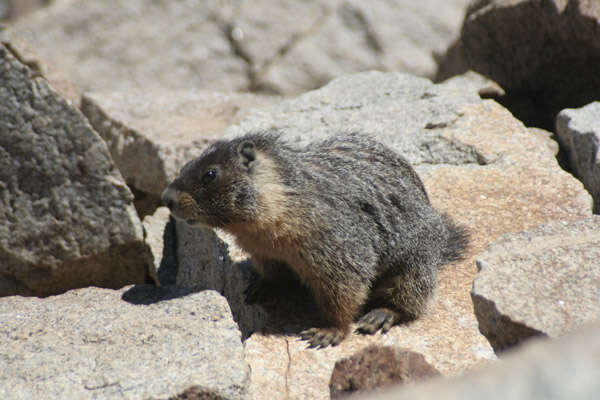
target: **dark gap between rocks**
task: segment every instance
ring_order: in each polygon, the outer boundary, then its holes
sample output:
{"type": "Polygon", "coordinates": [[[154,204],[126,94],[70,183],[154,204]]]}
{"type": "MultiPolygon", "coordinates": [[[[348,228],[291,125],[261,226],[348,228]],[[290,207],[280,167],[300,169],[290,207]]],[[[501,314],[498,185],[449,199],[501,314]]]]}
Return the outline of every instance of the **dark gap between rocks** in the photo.
{"type": "Polygon", "coordinates": [[[141,221],[144,217],[148,215],[152,215],[161,204],[161,200],[159,196],[141,191],[137,189],[129,183],[128,185],[129,189],[130,189],[134,196],[134,206],[141,221]]]}

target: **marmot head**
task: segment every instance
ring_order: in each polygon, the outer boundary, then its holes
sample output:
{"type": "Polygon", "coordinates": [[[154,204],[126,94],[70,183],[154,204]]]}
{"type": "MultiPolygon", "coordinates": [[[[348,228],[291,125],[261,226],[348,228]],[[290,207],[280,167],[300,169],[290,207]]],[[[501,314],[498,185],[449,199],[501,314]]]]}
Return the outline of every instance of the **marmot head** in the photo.
{"type": "Polygon", "coordinates": [[[257,211],[257,194],[253,178],[260,163],[257,159],[258,153],[255,141],[250,138],[242,138],[227,142],[221,141],[217,142],[210,147],[199,157],[189,162],[181,169],[180,174],[163,192],[162,199],[164,203],[175,217],[193,226],[226,227],[228,224],[251,221],[257,211]]]}

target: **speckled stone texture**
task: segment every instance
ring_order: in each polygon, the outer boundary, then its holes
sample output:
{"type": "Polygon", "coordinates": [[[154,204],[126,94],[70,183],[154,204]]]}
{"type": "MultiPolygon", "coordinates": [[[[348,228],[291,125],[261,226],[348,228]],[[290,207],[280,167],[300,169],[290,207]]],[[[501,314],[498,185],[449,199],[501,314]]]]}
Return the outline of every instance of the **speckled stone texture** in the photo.
{"type": "Polygon", "coordinates": [[[61,70],[54,64],[36,52],[24,38],[20,36],[11,37],[10,39],[2,39],[2,33],[0,33],[0,39],[3,43],[20,62],[28,66],[35,76],[42,76],[55,91],[71,105],[78,108],[81,100],[81,95],[79,87],[76,84],[66,77],[65,72],[61,70]]]}
{"type": "Polygon", "coordinates": [[[252,269],[246,253],[236,246],[234,238],[222,231],[214,231],[210,229],[198,229],[179,222],[176,226],[176,252],[178,263],[175,279],[176,284],[184,287],[210,289],[216,290],[227,298],[235,320],[239,324],[244,340],[253,332],[264,328],[267,316],[263,308],[257,305],[247,305],[243,293],[252,277],[252,269]]]}
{"type": "Polygon", "coordinates": [[[0,20],[6,20],[13,21],[42,8],[50,2],[47,0],[0,0],[0,20]]]}
{"type": "Polygon", "coordinates": [[[112,157],[128,184],[141,192],[158,197],[171,180],[175,178],[182,166],[188,161],[199,155],[209,144],[216,140],[225,128],[239,119],[245,108],[262,106],[273,102],[269,97],[247,94],[181,91],[140,92],[102,92],[88,93],[83,96],[81,108],[83,113],[106,142],[112,157]]]}
{"type": "Polygon", "coordinates": [[[32,399],[136,399],[199,398],[218,399],[217,394],[227,399],[246,399],[249,380],[249,369],[244,359],[240,333],[232,318],[226,300],[214,291],[195,292],[179,287],[157,288],[148,284],[117,290],[90,288],[74,290],[64,294],[43,299],[17,297],[0,298],[0,357],[3,366],[0,370],[0,396],[3,400],[32,399]],[[212,393],[213,397],[183,397],[192,393],[199,393],[198,387],[202,387],[204,393],[212,393]]]}
{"type": "Polygon", "coordinates": [[[600,326],[594,325],[570,334],[557,340],[534,340],[522,347],[519,351],[509,352],[499,362],[458,378],[450,379],[437,379],[409,387],[398,387],[383,394],[362,397],[366,400],[482,400],[542,400],[551,399],[562,400],[581,399],[592,400],[597,398],[600,391],[600,326]]]}
{"type": "Polygon", "coordinates": [[[594,199],[594,213],[600,214],[600,102],[596,101],[578,109],[564,109],[558,115],[556,121],[556,136],[567,155],[570,169],[583,183],[594,199]]]}
{"type": "Polygon", "coordinates": [[[246,2],[233,0],[150,0],[106,0],[99,2],[80,0],[55,0],[51,6],[9,28],[8,38],[25,37],[36,51],[57,64],[85,91],[110,90],[177,90],[264,91],[280,94],[294,94],[319,87],[338,75],[373,69],[403,71],[424,76],[432,76],[435,70],[434,52],[440,52],[457,36],[468,0],[420,0],[392,0],[380,1],[330,0],[290,1],[268,0],[246,2]]]}
{"type": "Polygon", "coordinates": [[[68,289],[92,285],[115,288],[145,281],[151,261],[149,249],[144,242],[142,225],[133,206],[133,196],[115,167],[105,144],[80,112],[71,106],[54,91],[43,78],[37,76],[17,59],[6,46],[0,44],[0,295],[47,295],[63,292],[68,289]]]}
{"type": "Polygon", "coordinates": [[[157,285],[175,283],[174,278],[177,267],[177,259],[175,251],[176,242],[174,222],[171,221],[170,212],[166,207],[160,207],[151,215],[147,215],[142,222],[145,233],[145,241],[151,250],[154,261],[150,269],[150,274],[157,285]],[[164,283],[159,275],[162,275],[164,283]]]}
{"type": "Polygon", "coordinates": [[[538,227],[532,231],[510,234],[491,244],[488,250],[476,258],[479,272],[473,284],[472,297],[481,332],[486,336],[496,351],[502,351],[534,335],[560,336],[582,325],[600,320],[600,215],[587,219],[570,222],[556,222],[538,227]]]}

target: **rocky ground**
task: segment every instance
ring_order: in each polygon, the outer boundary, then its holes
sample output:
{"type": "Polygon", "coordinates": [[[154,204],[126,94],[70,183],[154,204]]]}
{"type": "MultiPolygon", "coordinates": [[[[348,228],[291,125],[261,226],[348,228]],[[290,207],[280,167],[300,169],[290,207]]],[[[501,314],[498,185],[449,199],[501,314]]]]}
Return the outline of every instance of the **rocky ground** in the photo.
{"type": "Polygon", "coordinates": [[[0,399],[290,399],[367,398],[556,399],[595,398],[600,388],[600,215],[600,91],[600,8],[596,2],[579,0],[383,1],[320,0],[308,1],[168,1],[5,0],[0,2],[0,196],[0,399]],[[423,317],[371,336],[353,334],[337,347],[311,350],[296,334],[319,321],[314,307],[289,299],[258,306],[245,305],[243,295],[253,265],[225,232],[191,228],[170,219],[158,196],[182,165],[216,140],[264,129],[278,129],[289,143],[301,145],[349,130],[371,135],[405,156],[421,176],[434,206],[467,227],[473,236],[466,257],[443,268],[437,289],[423,317]]]}

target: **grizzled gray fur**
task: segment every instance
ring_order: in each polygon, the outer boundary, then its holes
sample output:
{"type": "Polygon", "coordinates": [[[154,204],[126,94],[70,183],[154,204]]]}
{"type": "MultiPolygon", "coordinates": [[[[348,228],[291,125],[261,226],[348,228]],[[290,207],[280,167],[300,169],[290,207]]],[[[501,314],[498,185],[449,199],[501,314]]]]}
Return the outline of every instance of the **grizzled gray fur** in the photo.
{"type": "Polygon", "coordinates": [[[372,138],[358,134],[343,134],[301,149],[294,148],[272,133],[253,133],[234,140],[217,142],[201,156],[187,164],[164,192],[163,199],[176,217],[192,225],[218,227],[233,233],[241,247],[251,254],[261,279],[251,283],[246,292],[247,301],[252,303],[285,293],[284,287],[291,276],[308,288],[328,326],[310,329],[300,334],[314,347],[337,345],[349,332],[351,323],[364,312],[368,312],[358,320],[358,330],[365,333],[388,330],[394,324],[418,317],[423,311],[436,283],[437,273],[441,266],[462,256],[468,242],[468,234],[447,216],[433,209],[421,180],[403,157],[372,138]]]}

